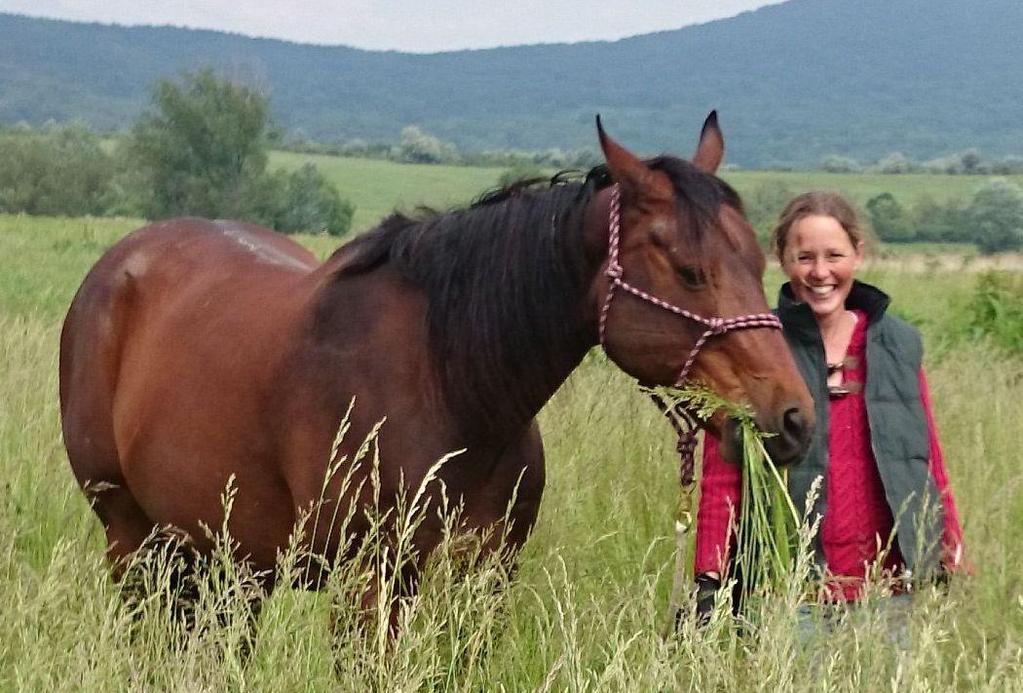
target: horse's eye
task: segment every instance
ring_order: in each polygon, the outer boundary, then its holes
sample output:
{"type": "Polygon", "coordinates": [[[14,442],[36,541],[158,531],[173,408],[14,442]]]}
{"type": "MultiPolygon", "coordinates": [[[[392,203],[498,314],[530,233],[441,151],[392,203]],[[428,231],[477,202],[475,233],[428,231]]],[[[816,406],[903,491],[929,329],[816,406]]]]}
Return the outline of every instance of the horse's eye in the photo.
{"type": "Polygon", "coordinates": [[[696,289],[702,288],[706,282],[705,276],[703,272],[699,267],[691,266],[683,266],[678,271],[680,276],[689,288],[696,289]]]}

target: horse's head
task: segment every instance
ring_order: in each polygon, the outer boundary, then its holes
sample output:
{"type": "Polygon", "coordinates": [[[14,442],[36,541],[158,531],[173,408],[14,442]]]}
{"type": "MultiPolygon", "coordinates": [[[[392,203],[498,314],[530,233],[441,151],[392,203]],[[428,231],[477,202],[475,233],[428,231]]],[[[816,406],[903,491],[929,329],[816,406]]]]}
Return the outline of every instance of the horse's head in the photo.
{"type": "MultiPolygon", "coordinates": [[[[602,344],[612,360],[644,384],[674,385],[686,380],[698,380],[729,401],[749,403],[759,427],[770,435],[766,442],[773,459],[782,465],[796,460],[806,452],[814,423],[814,405],[776,321],[770,314],[763,287],[765,260],[736,193],[714,174],[724,155],[723,139],[714,112],[706,120],[692,163],[668,156],[644,162],[606,135],[598,119],[598,133],[613,185],[598,196],[599,220],[591,218],[592,224],[607,232],[596,234],[608,255],[603,271],[595,281],[593,294],[600,313],[599,327],[602,344]]],[[[725,457],[738,459],[737,426],[721,413],[710,420],[709,428],[721,438],[725,457]]]]}

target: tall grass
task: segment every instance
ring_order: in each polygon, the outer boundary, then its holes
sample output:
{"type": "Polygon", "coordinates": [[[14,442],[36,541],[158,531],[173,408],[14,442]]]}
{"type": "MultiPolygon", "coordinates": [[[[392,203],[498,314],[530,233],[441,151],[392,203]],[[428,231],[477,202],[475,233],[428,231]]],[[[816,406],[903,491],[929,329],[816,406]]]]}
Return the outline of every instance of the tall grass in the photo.
{"type": "MultiPolygon", "coordinates": [[[[1019,690],[1023,675],[1023,566],[1013,548],[1023,543],[1023,480],[1019,474],[1019,422],[1023,420],[1023,363],[984,343],[954,342],[929,368],[929,378],[956,499],[964,519],[967,555],[977,574],[918,594],[909,620],[911,639],[907,652],[890,642],[883,609],[864,608],[837,620],[825,636],[803,640],[796,615],[798,571],[777,599],[763,601],[755,630],[740,628],[722,606],[704,629],[685,617],[677,636],[665,637],[667,602],[674,572],[674,509],[679,498],[673,433],[647,399],[597,351],[590,355],[540,415],[548,459],[547,489],[536,526],[511,580],[500,563],[481,559],[467,572],[475,549],[451,538],[434,558],[417,598],[402,600],[402,634],[390,641],[382,613],[368,624],[352,600],[371,574],[354,568],[337,570],[321,593],[279,588],[266,602],[248,642],[253,576],[232,568],[228,537],[212,560],[212,579],[201,584],[194,619],[201,626],[187,632],[170,616],[171,555],[154,554],[147,574],[152,584],[144,597],[126,601],[104,565],[102,532],[70,474],[60,439],[56,398],[56,355],[60,316],[49,301],[16,300],[0,295],[0,639],[0,690],[534,690],[1019,690]]],[[[948,292],[968,298],[962,278],[919,278],[887,275],[879,283],[921,315],[941,316],[948,308],[948,292]]],[[[70,296],[83,271],[39,266],[53,296],[70,296]]],[[[938,320],[923,326],[929,345],[940,331],[938,320]]],[[[415,523],[414,492],[401,510],[415,523]]],[[[396,555],[373,569],[391,571],[396,555]]],[[[440,498],[432,483],[423,497],[440,498]]]]}

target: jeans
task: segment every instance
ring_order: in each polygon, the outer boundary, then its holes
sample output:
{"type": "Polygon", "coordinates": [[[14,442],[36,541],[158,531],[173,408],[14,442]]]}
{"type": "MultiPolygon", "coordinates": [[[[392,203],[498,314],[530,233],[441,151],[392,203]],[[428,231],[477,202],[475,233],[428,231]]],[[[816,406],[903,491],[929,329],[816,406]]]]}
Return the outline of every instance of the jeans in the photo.
{"type": "Polygon", "coordinates": [[[797,613],[797,639],[800,644],[806,645],[821,638],[826,638],[833,633],[844,617],[847,623],[855,626],[857,622],[878,618],[882,619],[890,642],[901,652],[908,652],[911,646],[910,623],[910,616],[912,609],[912,595],[908,593],[900,593],[887,598],[871,600],[865,603],[833,604],[801,604],[797,613]]]}

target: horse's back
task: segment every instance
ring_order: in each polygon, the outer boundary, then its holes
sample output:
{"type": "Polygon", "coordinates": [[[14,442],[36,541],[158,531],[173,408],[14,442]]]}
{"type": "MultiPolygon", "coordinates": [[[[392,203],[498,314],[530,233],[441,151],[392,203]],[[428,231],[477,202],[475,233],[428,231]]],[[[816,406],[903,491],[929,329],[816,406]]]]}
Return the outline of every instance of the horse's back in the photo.
{"type": "MultiPolygon", "coordinates": [[[[112,247],[89,272],[69,310],[61,336],[60,387],[63,430],[71,464],[80,483],[131,489],[125,501],[142,524],[183,524],[195,528],[194,518],[209,519],[230,473],[247,482],[249,495],[268,503],[290,504],[258,475],[258,456],[270,454],[257,436],[272,359],[284,350],[300,315],[302,295],[317,264],[315,257],[289,239],[246,223],[182,219],[156,223],[130,234],[112,247]],[[249,457],[254,466],[235,471],[229,461],[249,457]],[[168,480],[173,478],[176,489],[168,494],[168,480]],[[195,465],[204,466],[203,473],[193,474],[195,465]]],[[[103,496],[97,496],[97,510],[106,523],[118,518],[104,517],[103,496]]],[[[109,501],[107,515],[120,513],[109,501]]]]}
{"type": "MultiPolygon", "coordinates": [[[[120,357],[131,330],[144,320],[151,324],[176,311],[194,311],[192,303],[205,302],[211,314],[217,311],[214,301],[241,302],[238,297],[268,283],[276,289],[296,284],[318,265],[314,257],[298,244],[271,231],[240,222],[197,219],[176,219],[151,224],[126,236],[107,251],[90,270],[72,302],[64,322],[61,341],[61,405],[66,409],[80,389],[77,370],[94,370],[100,353],[111,361],[120,357]]],[[[109,373],[102,381],[109,389],[116,386],[116,377],[109,373]]],[[[99,370],[110,371],[120,364],[111,364],[99,370]]],[[[251,304],[253,299],[246,295],[243,302],[251,304]]]]}

